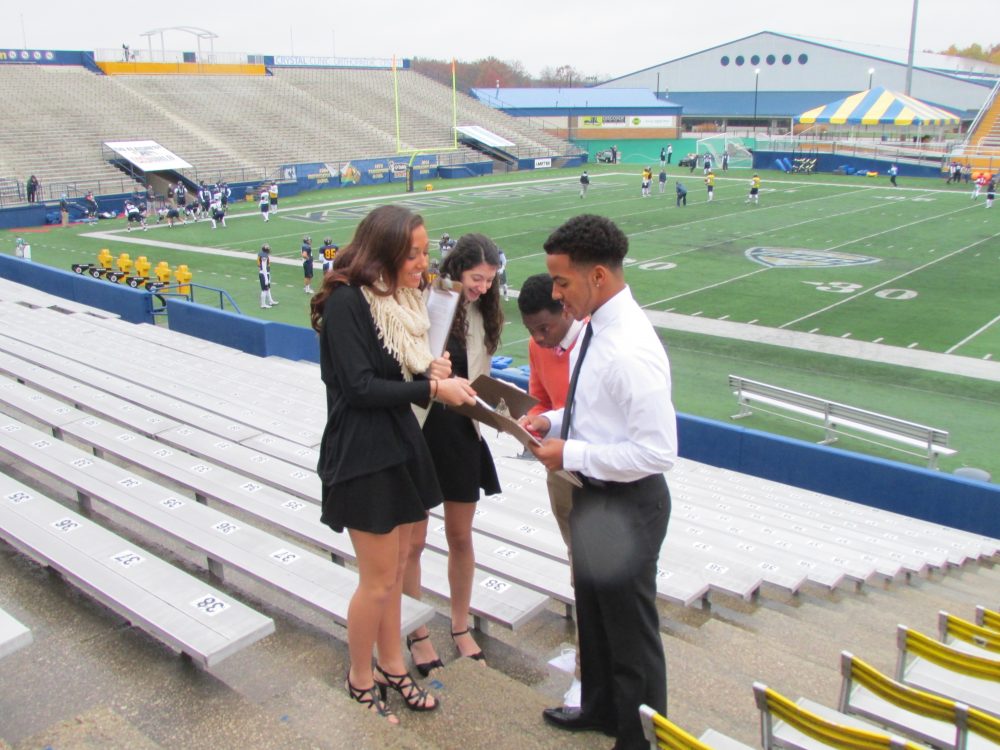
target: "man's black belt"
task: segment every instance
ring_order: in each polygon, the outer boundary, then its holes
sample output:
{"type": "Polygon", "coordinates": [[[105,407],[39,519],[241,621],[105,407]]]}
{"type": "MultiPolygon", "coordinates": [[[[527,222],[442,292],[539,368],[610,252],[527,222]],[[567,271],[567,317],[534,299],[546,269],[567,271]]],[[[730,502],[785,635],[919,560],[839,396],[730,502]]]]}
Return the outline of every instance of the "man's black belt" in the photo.
{"type": "Polygon", "coordinates": [[[618,491],[641,486],[642,484],[654,481],[663,476],[659,474],[650,475],[637,480],[626,482],[603,480],[577,473],[584,486],[605,491],[618,491]]]}

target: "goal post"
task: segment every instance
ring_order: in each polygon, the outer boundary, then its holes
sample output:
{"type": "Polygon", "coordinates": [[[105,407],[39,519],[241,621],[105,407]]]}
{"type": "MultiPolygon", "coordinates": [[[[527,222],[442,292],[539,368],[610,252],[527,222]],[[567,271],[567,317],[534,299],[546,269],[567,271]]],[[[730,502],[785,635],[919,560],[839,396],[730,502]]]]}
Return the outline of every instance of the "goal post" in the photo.
{"type": "Polygon", "coordinates": [[[454,58],[451,64],[452,81],[451,100],[451,138],[452,142],[450,147],[433,147],[403,148],[401,132],[402,124],[400,108],[399,73],[396,59],[393,55],[392,62],[393,103],[397,155],[408,155],[409,159],[405,166],[406,171],[405,178],[406,192],[414,192],[414,163],[419,156],[430,154],[439,154],[453,152],[457,152],[459,148],[457,127],[458,117],[456,70],[457,64],[454,58]]]}
{"type": "Polygon", "coordinates": [[[752,153],[744,146],[743,139],[731,137],[725,134],[719,134],[699,139],[696,144],[696,152],[700,158],[705,154],[710,154],[715,169],[721,168],[723,154],[728,154],[729,158],[728,165],[734,168],[752,168],[752,153]]]}

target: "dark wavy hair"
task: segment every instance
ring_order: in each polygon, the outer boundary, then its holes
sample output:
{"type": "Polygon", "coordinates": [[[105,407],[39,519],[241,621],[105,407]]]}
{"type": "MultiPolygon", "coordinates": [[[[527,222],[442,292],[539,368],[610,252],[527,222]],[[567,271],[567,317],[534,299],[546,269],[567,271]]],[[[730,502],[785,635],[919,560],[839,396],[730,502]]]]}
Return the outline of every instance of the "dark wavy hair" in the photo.
{"type": "Polygon", "coordinates": [[[409,256],[413,231],[425,223],[422,217],[401,206],[383,205],[374,209],[360,222],[350,243],[338,251],[332,272],[326,274],[321,288],[312,298],[310,304],[310,321],[314,330],[321,331],[323,307],[332,290],[341,284],[371,287],[374,293],[388,296],[395,293],[397,286],[397,273],[409,256]],[[381,277],[388,288],[381,293],[372,286],[381,277]]]}
{"type": "MultiPolygon", "coordinates": [[[[483,234],[469,233],[460,237],[441,265],[440,270],[441,275],[460,282],[462,273],[484,263],[499,269],[500,265],[499,251],[495,243],[483,234]]],[[[484,321],[486,349],[491,354],[495,353],[499,347],[503,324],[503,315],[498,284],[494,282],[487,291],[477,301],[484,321]]],[[[463,303],[456,314],[452,329],[452,334],[464,338],[467,332],[465,307],[463,303]]]]}
{"type": "Polygon", "coordinates": [[[552,233],[543,245],[546,254],[567,254],[571,263],[585,265],[602,265],[612,269],[620,269],[623,265],[623,260],[628,251],[628,240],[626,236],[613,221],[605,217],[588,214],[583,214],[569,219],[552,233]]]}

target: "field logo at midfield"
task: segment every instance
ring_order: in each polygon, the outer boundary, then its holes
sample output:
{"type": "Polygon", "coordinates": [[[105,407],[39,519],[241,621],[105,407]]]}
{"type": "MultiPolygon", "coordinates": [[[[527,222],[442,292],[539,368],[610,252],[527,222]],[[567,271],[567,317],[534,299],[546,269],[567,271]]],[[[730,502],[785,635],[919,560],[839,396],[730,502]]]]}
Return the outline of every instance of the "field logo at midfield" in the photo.
{"type": "Polygon", "coordinates": [[[873,257],[833,251],[792,248],[768,247],[751,247],[745,253],[747,258],[764,266],[776,268],[829,268],[873,264],[878,262],[882,259],[873,257]]]}

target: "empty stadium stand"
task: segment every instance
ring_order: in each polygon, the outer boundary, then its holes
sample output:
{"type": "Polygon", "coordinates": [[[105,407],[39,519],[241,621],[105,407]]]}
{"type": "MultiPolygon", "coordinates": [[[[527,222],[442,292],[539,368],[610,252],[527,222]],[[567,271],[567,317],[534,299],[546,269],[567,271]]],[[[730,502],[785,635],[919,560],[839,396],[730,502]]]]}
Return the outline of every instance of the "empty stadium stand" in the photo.
{"type": "MultiPolygon", "coordinates": [[[[254,181],[277,176],[280,165],[301,162],[344,162],[360,158],[385,157],[398,153],[392,70],[275,67],[268,76],[98,75],[82,67],[9,65],[0,69],[0,81],[7,97],[8,122],[0,133],[0,177],[23,183],[31,173],[41,180],[43,198],[53,201],[64,191],[74,197],[92,189],[96,194],[128,192],[134,187],[130,179],[103,159],[101,145],[104,141],[155,140],[194,166],[185,175],[196,180],[254,181]]],[[[410,70],[399,70],[398,79],[400,112],[399,143],[403,151],[415,150],[448,152],[453,149],[452,90],[410,70]]],[[[480,124],[515,143],[515,153],[525,158],[553,156],[573,150],[569,144],[458,93],[458,124],[480,124]]],[[[446,159],[458,163],[483,161],[486,157],[463,145],[446,159]]]]}

